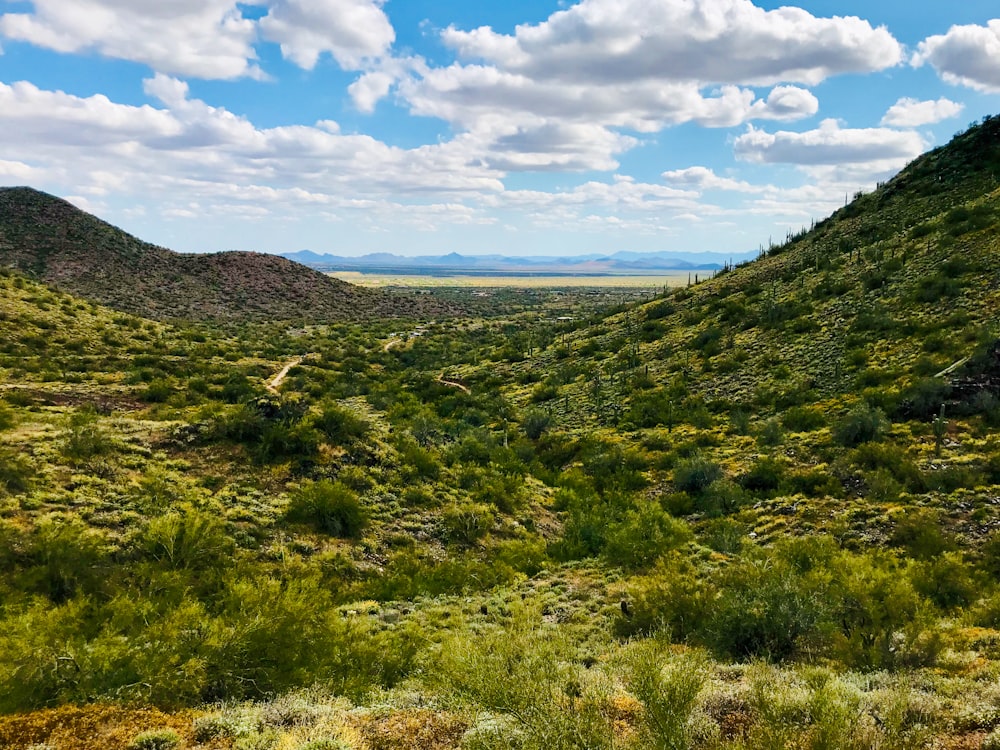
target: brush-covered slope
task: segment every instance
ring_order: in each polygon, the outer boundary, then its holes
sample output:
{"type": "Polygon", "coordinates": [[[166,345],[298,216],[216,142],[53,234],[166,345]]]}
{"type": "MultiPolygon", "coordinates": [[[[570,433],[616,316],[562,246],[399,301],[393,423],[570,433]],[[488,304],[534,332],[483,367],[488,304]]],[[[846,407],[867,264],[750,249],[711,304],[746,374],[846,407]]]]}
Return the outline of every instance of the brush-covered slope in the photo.
{"type": "Polygon", "coordinates": [[[824,221],[770,249],[757,260],[576,333],[574,345],[551,349],[519,367],[537,372],[540,365],[551,372],[546,381],[571,401],[601,403],[588,414],[576,412],[574,418],[608,420],[617,413],[638,426],[663,420],[669,402],[676,420],[683,420],[683,405],[694,396],[721,409],[768,405],[775,408],[874,389],[885,390],[884,400],[914,398],[910,390],[966,356],[973,359],[949,375],[975,377],[987,366],[985,351],[1000,335],[1000,237],[997,230],[1000,217],[1000,118],[992,118],[956,137],[950,144],[924,155],[872,193],[862,195],[824,221]],[[558,373],[572,355],[599,366],[603,373],[564,382],[558,373]],[[639,386],[608,375],[643,368],[639,386]],[[648,411],[656,401],[663,409],[648,411]]]}
{"type": "Polygon", "coordinates": [[[145,243],[57,198],[29,188],[0,188],[0,265],[12,267],[85,298],[125,311],[157,319],[226,320],[293,320],[325,321],[391,317],[433,317],[449,313],[446,307],[430,300],[397,297],[383,292],[358,288],[278,256],[244,252],[230,252],[202,255],[185,255],[145,243]]]}

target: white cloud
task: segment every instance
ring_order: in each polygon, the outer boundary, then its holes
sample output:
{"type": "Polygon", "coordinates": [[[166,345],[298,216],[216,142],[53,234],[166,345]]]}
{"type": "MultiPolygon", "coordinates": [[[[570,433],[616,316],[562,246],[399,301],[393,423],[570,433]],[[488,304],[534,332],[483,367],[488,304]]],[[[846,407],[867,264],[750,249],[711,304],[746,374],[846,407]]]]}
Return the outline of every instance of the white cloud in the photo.
{"type": "Polygon", "coordinates": [[[32,0],[33,12],[0,14],[0,35],[64,53],[95,51],[104,56],[143,63],[158,71],[202,78],[232,79],[244,76],[260,76],[260,71],[254,63],[255,24],[241,15],[236,0],[172,0],[168,2],[137,2],[133,0],[32,0]]]}
{"type": "Polygon", "coordinates": [[[753,185],[749,183],[716,175],[713,170],[702,166],[695,166],[683,169],[668,171],[661,175],[667,184],[682,186],[698,191],[709,190],[720,190],[741,193],[758,193],[769,189],[764,186],[753,185]]]}
{"type": "Polygon", "coordinates": [[[378,57],[387,53],[395,38],[395,32],[378,0],[271,0],[270,12],[258,23],[263,37],[280,45],[283,56],[308,71],[314,68],[322,54],[330,53],[343,69],[358,69],[366,59],[378,57]]]}
{"type": "Polygon", "coordinates": [[[379,70],[367,72],[348,87],[348,91],[357,109],[365,113],[372,113],[377,103],[388,94],[396,78],[392,74],[379,70]]]}
{"type": "Polygon", "coordinates": [[[965,86],[988,93],[1000,93],[1000,18],[988,22],[986,26],[970,25],[952,26],[946,34],[932,36],[920,43],[910,63],[917,67],[930,63],[946,82],[965,86]]]}
{"type": "Polygon", "coordinates": [[[734,147],[737,158],[757,163],[783,163],[803,165],[880,164],[884,162],[898,163],[900,167],[924,151],[928,145],[918,133],[885,128],[843,129],[834,119],[822,121],[819,128],[801,133],[782,131],[771,133],[748,126],[748,131],[735,139],[734,147]]]}
{"type": "MultiPolygon", "coordinates": [[[[518,26],[513,34],[501,34],[485,26],[465,32],[449,26],[441,37],[463,59],[446,67],[416,69],[401,77],[397,91],[413,114],[439,118],[501,149],[504,141],[528,131],[552,132],[573,127],[606,130],[572,158],[566,154],[573,138],[559,151],[537,151],[533,159],[493,159],[507,169],[615,168],[622,143],[612,134],[623,129],[652,134],[672,125],[691,122],[710,127],[730,127],[754,120],[791,121],[814,115],[820,107],[815,95],[795,83],[814,84],[838,73],[879,70],[899,63],[903,50],[889,32],[856,18],[818,18],[794,7],[765,12],[747,0],[584,0],[538,24],[518,26]],[[754,89],[761,86],[773,87],[764,95],[754,89]]],[[[371,107],[368,80],[357,83],[361,108],[371,107]]],[[[385,95],[385,78],[378,78],[378,96],[385,95]]]]}
{"type": "Polygon", "coordinates": [[[897,127],[917,127],[937,123],[960,114],[964,108],[963,104],[957,103],[943,97],[937,100],[921,101],[911,98],[904,98],[899,99],[886,113],[881,120],[882,125],[897,127]]]}
{"type": "Polygon", "coordinates": [[[505,70],[537,79],[612,85],[642,80],[771,85],[782,82],[818,83],[830,76],[850,72],[871,72],[896,65],[902,58],[902,47],[885,28],[872,28],[868,22],[855,17],[818,18],[801,9],[788,6],[767,12],[747,0],[586,0],[556,13],[540,24],[518,26],[513,36],[499,34],[486,26],[467,32],[449,27],[442,38],[463,57],[486,60],[505,70]]]}

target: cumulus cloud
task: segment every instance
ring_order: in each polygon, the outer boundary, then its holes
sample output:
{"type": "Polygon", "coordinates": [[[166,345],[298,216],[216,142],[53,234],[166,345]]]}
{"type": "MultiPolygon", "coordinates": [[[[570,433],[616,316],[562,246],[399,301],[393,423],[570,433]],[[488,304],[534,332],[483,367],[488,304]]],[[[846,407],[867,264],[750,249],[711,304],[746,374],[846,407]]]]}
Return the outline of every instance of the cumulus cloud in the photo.
{"type": "Polygon", "coordinates": [[[719,190],[742,193],[758,193],[767,190],[766,186],[753,185],[747,182],[719,176],[712,170],[703,166],[696,166],[678,170],[673,170],[662,173],[662,177],[668,184],[682,186],[698,191],[709,190],[719,190]]]}
{"type": "Polygon", "coordinates": [[[899,99],[886,113],[881,120],[882,125],[897,127],[917,127],[930,124],[934,124],[958,115],[964,110],[964,105],[942,97],[937,100],[921,101],[911,98],[904,98],[899,99]]]}
{"type": "Polygon", "coordinates": [[[965,86],[988,93],[1000,93],[1000,18],[988,22],[986,26],[970,25],[953,25],[946,34],[932,36],[920,43],[916,52],[911,59],[911,64],[917,67],[929,62],[946,82],[965,86]]]}
{"type": "Polygon", "coordinates": [[[442,39],[464,57],[486,60],[503,69],[538,79],[613,85],[641,80],[770,85],[782,82],[818,83],[830,76],[850,72],[871,72],[899,64],[903,48],[885,28],[873,28],[867,21],[854,17],[818,18],[801,9],[787,6],[769,12],[746,0],[586,0],[553,15],[540,24],[518,26],[513,36],[500,34],[487,27],[464,31],[449,27],[442,39]]]}
{"type": "Polygon", "coordinates": [[[879,164],[885,162],[897,163],[901,166],[924,151],[928,145],[918,133],[884,128],[850,129],[841,128],[835,120],[827,119],[817,129],[800,133],[784,131],[772,133],[749,126],[747,132],[736,138],[734,148],[737,158],[757,163],[783,163],[801,165],[879,164]]]}
{"type": "Polygon", "coordinates": [[[258,22],[264,38],[280,44],[283,56],[304,69],[312,70],[323,53],[330,53],[343,69],[358,69],[366,58],[374,58],[386,53],[395,39],[394,30],[378,0],[272,0],[269,12],[258,22]]]}
{"type": "Polygon", "coordinates": [[[243,77],[263,77],[254,46],[262,38],[280,45],[283,56],[304,69],[313,69],[322,54],[329,53],[344,69],[359,70],[366,60],[386,54],[395,39],[394,29],[381,7],[381,0],[252,0],[245,4],[235,0],[171,0],[167,2],[141,2],[137,0],[30,0],[33,12],[14,12],[0,15],[0,36],[65,53],[95,51],[103,56],[143,63],[158,72],[207,79],[233,79],[243,77]],[[258,21],[244,17],[240,6],[246,4],[268,6],[268,12],[258,21]]]}
{"type": "Polygon", "coordinates": [[[242,15],[235,0],[173,0],[169,2],[134,2],[130,0],[32,0],[33,12],[17,12],[0,15],[0,36],[66,53],[95,51],[104,56],[142,63],[158,71],[209,79],[228,79],[262,75],[254,60],[255,23],[242,15]]]}
{"type": "Polygon", "coordinates": [[[277,206],[294,215],[306,206],[320,206],[334,213],[359,209],[391,213],[391,196],[410,196],[413,203],[408,215],[415,215],[445,197],[500,192],[502,173],[472,159],[478,145],[465,139],[411,149],[393,147],[366,135],[342,134],[334,122],[322,121],[314,126],[256,127],[250,120],[191,97],[185,83],[161,74],[144,81],[145,90],[157,105],[128,106],[101,96],[80,97],[62,92],[43,90],[29,83],[0,84],[0,130],[6,134],[0,147],[0,180],[9,183],[30,180],[83,195],[140,194],[181,211],[191,210],[187,202],[195,201],[211,212],[214,206],[257,205],[270,209],[277,206]],[[173,205],[184,195],[184,205],[173,205]]]}
{"type": "MultiPolygon", "coordinates": [[[[414,114],[443,119],[459,129],[485,137],[489,132],[504,140],[531,128],[551,133],[555,125],[600,127],[608,131],[595,140],[607,146],[600,155],[591,148],[574,159],[553,152],[548,162],[543,158],[505,162],[508,169],[560,168],[567,163],[588,169],[614,169],[621,141],[613,137],[615,130],[654,133],[672,125],[691,122],[710,127],[730,127],[754,120],[793,121],[814,115],[820,106],[815,96],[800,84],[812,85],[836,74],[884,69],[901,61],[902,49],[889,32],[856,18],[819,18],[794,7],[765,12],[748,0],[584,0],[538,24],[518,26],[512,34],[500,34],[487,26],[465,31],[450,27],[441,33],[443,42],[454,49],[460,60],[445,67],[416,70],[402,77],[396,91],[414,114]]],[[[362,108],[370,101],[368,82],[380,84],[377,94],[384,95],[385,78],[357,83],[362,108]]]]}

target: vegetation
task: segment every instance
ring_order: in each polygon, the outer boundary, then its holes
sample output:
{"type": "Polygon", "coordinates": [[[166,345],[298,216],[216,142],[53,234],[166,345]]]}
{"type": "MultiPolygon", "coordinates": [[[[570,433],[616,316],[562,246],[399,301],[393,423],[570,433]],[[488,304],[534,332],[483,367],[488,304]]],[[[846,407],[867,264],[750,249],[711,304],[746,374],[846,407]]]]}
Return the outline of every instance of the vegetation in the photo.
{"type": "Polygon", "coordinates": [[[10,270],[0,277],[0,746],[80,748],[822,748],[993,747],[1000,736],[1000,440],[999,249],[995,231],[1000,199],[991,177],[1000,159],[1000,120],[990,119],[907,167],[899,176],[749,264],[645,301],[580,294],[495,299],[474,318],[403,323],[157,322],[102,307],[10,270]]]}

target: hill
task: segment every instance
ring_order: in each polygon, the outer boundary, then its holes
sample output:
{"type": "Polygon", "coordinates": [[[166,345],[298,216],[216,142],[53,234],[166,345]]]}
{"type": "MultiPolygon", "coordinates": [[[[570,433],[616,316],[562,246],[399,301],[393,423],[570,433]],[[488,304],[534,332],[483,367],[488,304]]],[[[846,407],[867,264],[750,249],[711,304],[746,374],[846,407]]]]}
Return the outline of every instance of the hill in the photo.
{"type": "Polygon", "coordinates": [[[84,298],[124,311],[160,320],[175,319],[230,321],[276,320],[302,320],[320,322],[391,317],[432,318],[454,312],[448,306],[430,300],[396,296],[379,291],[358,288],[278,256],[245,252],[205,254],[181,254],[144,242],[80,210],[65,201],[29,188],[0,188],[0,265],[19,270],[84,298]]]}
{"type": "Polygon", "coordinates": [[[154,323],[90,305],[12,272],[0,275],[0,649],[0,746],[231,748],[628,748],[1000,748],[1000,363],[998,346],[1000,193],[994,183],[1000,121],[991,118],[917,161],[888,183],[751,262],[653,300],[561,321],[513,308],[499,319],[427,324],[405,334],[389,323],[239,329],[154,323]]]}

